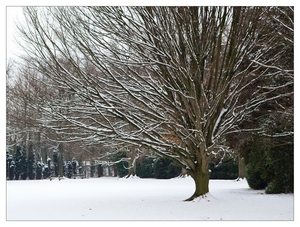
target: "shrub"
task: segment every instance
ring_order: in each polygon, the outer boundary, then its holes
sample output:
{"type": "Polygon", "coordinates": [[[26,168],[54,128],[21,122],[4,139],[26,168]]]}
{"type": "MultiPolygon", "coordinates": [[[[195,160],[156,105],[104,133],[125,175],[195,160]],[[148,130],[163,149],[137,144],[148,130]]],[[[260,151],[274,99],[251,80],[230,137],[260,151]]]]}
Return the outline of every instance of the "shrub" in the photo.
{"type": "Polygon", "coordinates": [[[266,189],[266,193],[286,193],[294,191],[294,148],[292,142],[284,141],[284,138],[281,139],[277,138],[276,139],[272,138],[260,137],[257,136],[252,138],[254,139],[248,144],[248,151],[245,159],[246,163],[246,178],[250,187],[254,189],[266,189]]]}
{"type": "Polygon", "coordinates": [[[98,177],[102,177],[103,175],[103,168],[101,164],[99,164],[98,163],[97,168],[98,177]]]}
{"type": "Polygon", "coordinates": [[[36,179],[39,180],[42,178],[42,163],[41,162],[37,162],[36,169],[36,179]]]}
{"type": "Polygon", "coordinates": [[[273,172],[274,173],[269,184],[266,189],[266,193],[272,194],[279,193],[285,193],[294,192],[294,158],[293,160],[294,154],[294,150],[293,145],[289,144],[284,145],[272,147],[268,153],[268,164],[273,172]]]}
{"type": "Polygon", "coordinates": [[[11,161],[9,167],[9,180],[13,180],[14,178],[15,164],[15,162],[13,161],[11,161]]]}
{"type": "Polygon", "coordinates": [[[47,163],[44,167],[43,172],[43,178],[46,179],[49,177],[50,177],[50,170],[48,165],[47,163]]]}
{"type": "Polygon", "coordinates": [[[168,179],[179,176],[181,172],[181,167],[177,165],[170,160],[166,158],[157,158],[154,163],[154,177],[160,179],[168,179]]]}
{"type": "Polygon", "coordinates": [[[248,184],[250,188],[258,190],[263,189],[268,185],[269,181],[269,174],[268,169],[266,163],[266,156],[268,147],[266,141],[262,140],[263,139],[255,136],[252,140],[247,143],[247,150],[248,150],[247,154],[245,158],[246,168],[246,177],[248,184]]]}
{"type": "Polygon", "coordinates": [[[67,176],[68,178],[72,178],[72,172],[73,174],[72,165],[71,161],[68,161],[66,165],[67,176]]]}
{"type": "Polygon", "coordinates": [[[13,159],[13,156],[7,153],[7,157],[6,162],[7,160],[7,167],[6,165],[7,171],[6,169],[7,175],[7,179],[12,180],[13,180],[14,176],[15,161],[14,163],[13,159]]]}
{"type": "MultiPolygon", "coordinates": [[[[258,190],[263,189],[268,185],[268,181],[267,181],[262,177],[263,173],[263,171],[261,168],[257,168],[257,164],[256,166],[255,163],[250,163],[252,164],[247,165],[246,170],[246,177],[248,184],[250,188],[258,190]]],[[[260,165],[259,161],[258,164],[259,165],[260,165]]]]}
{"type": "Polygon", "coordinates": [[[155,159],[154,158],[145,156],[138,160],[136,166],[136,175],[141,178],[154,178],[154,167],[153,169],[155,159]]]}
{"type": "Polygon", "coordinates": [[[210,164],[209,166],[210,171],[211,169],[210,179],[237,179],[238,177],[238,166],[237,162],[233,159],[228,159],[230,160],[225,160],[220,164],[216,167],[215,168],[215,164],[210,164]]]}

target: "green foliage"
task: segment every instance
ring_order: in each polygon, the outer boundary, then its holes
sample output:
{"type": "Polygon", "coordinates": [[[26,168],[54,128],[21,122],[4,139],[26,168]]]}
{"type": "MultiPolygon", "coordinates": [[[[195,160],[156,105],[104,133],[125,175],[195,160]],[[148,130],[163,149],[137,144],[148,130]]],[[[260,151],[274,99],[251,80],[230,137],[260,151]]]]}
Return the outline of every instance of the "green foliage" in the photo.
{"type": "Polygon", "coordinates": [[[28,178],[31,180],[35,179],[35,156],[33,148],[33,146],[31,143],[29,146],[28,161],[28,178]]]}
{"type": "Polygon", "coordinates": [[[103,168],[101,164],[99,164],[98,163],[97,168],[98,177],[102,177],[103,175],[103,168]]]}
{"type": "Polygon", "coordinates": [[[42,170],[43,176],[43,178],[46,179],[50,176],[50,173],[49,168],[47,163],[44,167],[43,172],[42,170]]]}
{"type": "Polygon", "coordinates": [[[74,176],[76,173],[77,175],[77,162],[75,158],[73,158],[72,161],[72,168],[74,176]]]}
{"type": "Polygon", "coordinates": [[[246,178],[250,187],[254,189],[266,189],[266,193],[288,193],[294,191],[294,163],[293,159],[294,153],[294,149],[293,144],[288,142],[286,138],[275,138],[254,136],[252,141],[248,142],[248,150],[247,155],[245,159],[247,167],[246,168],[246,178]]]}
{"type": "Polygon", "coordinates": [[[13,180],[14,176],[15,161],[14,163],[13,159],[13,156],[7,152],[6,159],[6,163],[7,167],[6,165],[7,170],[6,168],[7,179],[12,180],[13,180]]]}
{"type": "Polygon", "coordinates": [[[21,178],[22,180],[26,180],[28,175],[28,163],[26,157],[26,150],[25,146],[23,146],[21,151],[22,153],[21,160],[20,158],[21,174],[21,178]]]}
{"type": "Polygon", "coordinates": [[[81,165],[78,167],[78,172],[79,174],[83,174],[83,170],[81,169],[83,169],[81,165]]]}
{"type": "Polygon", "coordinates": [[[71,161],[68,161],[66,165],[67,177],[70,178],[72,177],[73,170],[72,169],[72,165],[71,161]]]}
{"type": "Polygon", "coordinates": [[[175,163],[170,160],[166,158],[157,158],[154,163],[154,177],[160,179],[168,179],[179,176],[181,172],[181,167],[175,164],[175,163]]]}
{"type": "Polygon", "coordinates": [[[14,173],[15,177],[14,178],[15,180],[19,180],[21,172],[22,164],[22,160],[23,154],[22,149],[20,145],[16,145],[15,152],[15,156],[14,154],[15,160],[15,166],[14,171],[15,169],[14,173]]]}
{"type": "Polygon", "coordinates": [[[9,171],[10,161],[11,163],[12,159],[10,160],[9,161],[10,154],[9,156],[9,152],[10,151],[6,150],[6,179],[8,179],[9,171]]]}
{"type": "Polygon", "coordinates": [[[210,164],[209,166],[210,171],[211,169],[210,179],[234,179],[238,178],[238,166],[237,162],[233,159],[228,159],[230,160],[225,160],[220,164],[216,167],[215,164],[210,164]]]}
{"type": "Polygon", "coordinates": [[[96,169],[94,164],[91,164],[90,170],[91,172],[91,177],[93,178],[95,173],[95,169],[96,169]]]}
{"type": "MultiPolygon", "coordinates": [[[[180,175],[181,171],[181,167],[175,164],[171,160],[164,158],[157,158],[149,157],[145,156],[137,160],[136,167],[136,175],[141,178],[148,178],[169,179],[180,175]]],[[[116,167],[120,178],[128,175],[128,163],[124,161],[123,161],[116,163],[116,167]]],[[[125,153],[121,152],[115,154],[113,160],[115,160],[116,161],[127,157],[125,153]]]]}
{"type": "Polygon", "coordinates": [[[273,175],[269,184],[266,189],[266,193],[272,194],[277,193],[288,193],[294,191],[294,160],[293,161],[294,153],[294,146],[289,144],[273,147],[268,153],[268,164],[273,173],[273,175]]]}
{"type": "Polygon", "coordinates": [[[263,164],[259,162],[256,164],[254,162],[247,165],[246,170],[246,178],[250,188],[258,190],[263,189],[268,185],[268,181],[267,181],[261,176],[264,174],[263,170],[260,165],[263,164]],[[259,167],[259,168],[256,167],[260,166],[259,167]]]}
{"type": "Polygon", "coordinates": [[[148,156],[144,157],[143,157],[138,160],[136,166],[136,175],[141,178],[154,178],[154,167],[153,169],[155,159],[151,157],[146,157],[148,156]]]}
{"type": "Polygon", "coordinates": [[[43,166],[41,162],[38,162],[36,166],[36,179],[39,180],[42,178],[42,170],[43,166]]]}
{"type": "Polygon", "coordinates": [[[258,190],[260,189],[264,189],[268,184],[269,180],[268,181],[267,176],[270,174],[266,172],[268,169],[266,163],[266,158],[267,152],[266,154],[267,144],[261,138],[257,137],[253,137],[253,139],[247,143],[248,150],[247,155],[245,158],[246,168],[246,178],[250,187],[250,188],[258,190]]]}
{"type": "Polygon", "coordinates": [[[15,162],[13,161],[11,161],[9,167],[9,177],[8,175],[9,179],[9,180],[13,180],[14,178],[15,164],[15,162]]]}
{"type": "Polygon", "coordinates": [[[58,160],[58,153],[55,149],[53,152],[53,157],[54,171],[54,175],[57,177],[59,175],[58,160]]]}

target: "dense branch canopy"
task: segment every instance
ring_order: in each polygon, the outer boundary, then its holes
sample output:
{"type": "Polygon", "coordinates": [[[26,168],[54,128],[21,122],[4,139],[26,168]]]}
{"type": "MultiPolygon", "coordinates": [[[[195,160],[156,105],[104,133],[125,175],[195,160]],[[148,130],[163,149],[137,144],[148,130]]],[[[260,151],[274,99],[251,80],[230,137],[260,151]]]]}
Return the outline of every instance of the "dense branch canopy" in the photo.
{"type": "MultiPolygon", "coordinates": [[[[24,47],[31,58],[31,67],[53,80],[58,89],[68,91],[57,100],[45,102],[44,111],[48,113],[49,119],[45,125],[53,129],[67,132],[70,139],[87,140],[94,143],[131,144],[152,149],[161,155],[171,158],[189,170],[195,171],[197,164],[202,162],[223,148],[223,139],[225,134],[238,129],[238,124],[260,104],[279,97],[273,94],[274,90],[290,85],[294,82],[290,80],[282,84],[274,86],[269,89],[273,76],[279,72],[274,69],[283,53],[277,47],[278,43],[264,33],[264,25],[268,22],[266,17],[269,7],[53,7],[49,8],[25,8],[25,15],[27,24],[19,28],[26,43],[24,47]],[[245,96],[242,92],[262,80],[264,86],[256,87],[250,95],[245,96]]],[[[292,93],[284,93],[279,96],[292,95],[292,93]]]]}

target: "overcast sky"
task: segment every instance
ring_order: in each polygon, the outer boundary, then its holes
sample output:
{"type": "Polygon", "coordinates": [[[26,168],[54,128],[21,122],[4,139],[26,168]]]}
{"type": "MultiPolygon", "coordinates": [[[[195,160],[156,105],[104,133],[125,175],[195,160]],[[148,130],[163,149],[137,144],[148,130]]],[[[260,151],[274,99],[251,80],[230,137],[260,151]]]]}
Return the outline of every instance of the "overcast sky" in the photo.
{"type": "Polygon", "coordinates": [[[6,7],[7,16],[6,19],[6,37],[7,59],[11,58],[15,58],[15,55],[19,53],[20,53],[20,49],[16,43],[15,39],[17,30],[16,29],[16,24],[17,18],[20,18],[21,19],[23,14],[22,11],[22,7],[18,7],[12,6],[14,7],[6,7]]]}

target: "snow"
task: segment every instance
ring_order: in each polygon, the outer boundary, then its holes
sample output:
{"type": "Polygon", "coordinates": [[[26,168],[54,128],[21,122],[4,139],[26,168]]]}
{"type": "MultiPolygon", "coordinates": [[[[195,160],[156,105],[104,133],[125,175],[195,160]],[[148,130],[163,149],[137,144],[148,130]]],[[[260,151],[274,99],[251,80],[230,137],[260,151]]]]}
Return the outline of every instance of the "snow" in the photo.
{"type": "Polygon", "coordinates": [[[135,177],[127,179],[102,177],[102,178],[81,179],[45,180],[7,181],[7,220],[186,220],[294,220],[294,194],[285,194],[271,195],[265,194],[263,190],[250,190],[246,180],[237,181],[231,180],[210,180],[210,192],[202,198],[198,198],[191,202],[184,202],[194,191],[194,181],[189,177],[166,180],[152,179],[142,179],[135,177]]]}
{"type": "Polygon", "coordinates": [[[226,113],[228,109],[227,108],[223,108],[221,112],[218,117],[217,121],[215,123],[213,130],[211,141],[214,141],[214,135],[216,134],[216,130],[220,123],[222,116],[223,118],[224,113],[226,113]]]}

